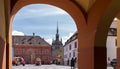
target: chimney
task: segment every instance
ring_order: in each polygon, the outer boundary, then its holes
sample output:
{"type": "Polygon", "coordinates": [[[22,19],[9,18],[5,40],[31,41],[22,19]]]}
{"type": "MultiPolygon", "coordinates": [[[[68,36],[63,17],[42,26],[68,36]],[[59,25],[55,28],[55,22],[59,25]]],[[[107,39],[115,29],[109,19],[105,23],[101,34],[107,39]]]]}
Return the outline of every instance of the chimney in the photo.
{"type": "Polygon", "coordinates": [[[35,33],[33,31],[33,36],[35,36],[35,33]]]}

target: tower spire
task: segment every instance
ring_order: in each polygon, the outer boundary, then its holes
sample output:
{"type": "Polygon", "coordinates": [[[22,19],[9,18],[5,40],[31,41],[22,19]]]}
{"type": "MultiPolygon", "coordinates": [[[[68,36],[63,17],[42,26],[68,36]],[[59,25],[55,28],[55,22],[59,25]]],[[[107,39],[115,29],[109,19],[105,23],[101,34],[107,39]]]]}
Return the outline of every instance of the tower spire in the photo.
{"type": "Polygon", "coordinates": [[[59,31],[58,28],[58,21],[57,23],[57,35],[59,31]]]}
{"type": "Polygon", "coordinates": [[[56,41],[59,41],[59,31],[58,27],[58,23],[57,21],[57,25],[56,36],[56,41]]]}

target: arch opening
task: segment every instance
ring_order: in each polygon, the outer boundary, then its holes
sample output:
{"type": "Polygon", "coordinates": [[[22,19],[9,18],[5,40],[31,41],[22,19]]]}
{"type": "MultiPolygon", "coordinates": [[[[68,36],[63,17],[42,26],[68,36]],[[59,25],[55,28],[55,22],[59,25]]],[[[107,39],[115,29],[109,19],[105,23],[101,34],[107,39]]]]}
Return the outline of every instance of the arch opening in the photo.
{"type": "MultiPolygon", "coordinates": [[[[20,26],[24,26],[19,24],[21,23],[22,24],[22,19],[26,20],[25,19],[28,21],[23,21],[23,23],[26,23],[24,25],[27,25],[23,28],[31,30],[30,31],[31,34],[32,29],[29,29],[33,27],[34,27],[34,24],[32,20],[30,20],[34,18],[31,18],[31,13],[28,13],[31,12],[35,12],[36,13],[40,11],[41,12],[43,12],[39,15],[40,14],[36,14],[32,13],[35,15],[32,17],[36,16],[35,19],[34,23],[35,22],[37,24],[38,24],[37,21],[41,20],[39,21],[43,21],[39,24],[41,24],[41,27],[38,27],[36,26],[35,30],[36,28],[40,28],[39,30],[39,32],[41,28],[43,30],[44,28],[44,24],[42,27],[42,23],[48,25],[50,26],[47,27],[50,32],[50,28],[54,31],[53,28],[54,24],[55,26],[57,22],[58,23],[57,28],[57,34],[58,32],[58,25],[61,25],[60,29],[61,27],[62,32],[60,33],[65,33],[64,30],[65,30],[63,26],[66,26],[65,25],[69,26],[70,25],[65,24],[68,22],[70,23],[74,23],[74,22],[69,15],[68,19],[66,16],[67,15],[68,17],[68,14],[64,12],[60,12],[57,10],[58,8],[56,10],[54,9],[50,10],[49,8],[43,8],[42,10],[38,9],[36,10],[29,8],[29,11],[30,12],[24,13],[28,10],[24,10],[23,13],[19,13],[18,11],[18,16],[20,16],[23,18],[18,18],[20,17],[16,18],[16,22],[14,19],[13,21],[14,23],[18,23],[18,24],[15,25],[13,24],[14,27],[18,28],[19,31],[21,29],[20,26]],[[63,16],[65,13],[64,19],[66,18],[67,20],[66,23],[61,17],[60,19],[60,16],[58,18],[58,13],[59,15],[63,16]],[[53,17],[54,20],[52,20],[50,16],[52,13],[53,17]],[[33,23],[32,26],[29,26],[28,23],[31,23],[29,22],[33,23]],[[43,10],[48,9],[49,13],[45,13],[47,12],[43,10]],[[45,22],[46,18],[49,23],[47,23],[45,22]],[[63,25],[62,24],[63,21],[65,23],[63,25]],[[38,17],[38,16],[42,16],[43,17],[38,17]],[[24,16],[21,16],[22,14],[24,16]],[[17,18],[18,20],[18,22],[17,22],[17,18]],[[31,27],[29,28],[27,28],[27,27],[31,27]],[[51,26],[52,24],[52,27],[50,27],[51,26]],[[59,23],[60,20],[60,24],[59,23]],[[38,18],[40,19],[37,19],[38,18]]],[[[78,29],[74,28],[75,27],[77,26],[74,26],[73,28],[73,25],[69,27],[72,27],[72,30],[74,34],[73,34],[75,38],[77,36],[76,31],[78,33],[76,30],[78,29]]],[[[30,59],[33,57],[33,55],[30,55],[31,58],[28,58],[30,62],[27,61],[27,63],[34,63],[34,60],[30,59]]],[[[19,54],[21,54],[19,52],[21,51],[22,54],[22,51],[26,51],[22,49],[20,50],[19,51],[17,47],[16,53],[19,54]]],[[[77,49],[75,49],[77,50],[71,49],[74,50],[74,54],[75,52],[74,56],[78,57],[77,56],[77,52],[78,53],[77,49]]],[[[54,6],[44,4],[40,4],[42,5],[42,7],[46,5],[47,6],[53,7],[54,6]]],[[[78,40],[75,41],[75,46],[78,46],[78,40]]],[[[20,46],[18,45],[20,41],[21,43],[21,41],[20,40],[17,44],[15,42],[16,47],[17,45],[20,46]]],[[[73,52],[71,52],[71,55],[70,60],[72,56],[73,56],[73,52]]],[[[19,33],[19,32],[15,30],[14,32],[19,34],[19,33]]],[[[31,49],[27,52],[29,53],[32,52],[31,49]]],[[[37,31],[34,32],[32,37],[35,36],[35,32],[37,31]]],[[[44,37],[46,33],[44,31],[43,33],[44,37]]],[[[18,40],[12,40],[14,41],[12,42],[14,46],[14,43],[13,43],[15,41],[16,41],[18,40]]],[[[24,39],[22,43],[24,45],[25,44],[24,39]]],[[[74,37],[70,37],[74,40],[76,40],[72,38],[74,37]]],[[[20,33],[20,34],[24,35],[23,34],[23,33],[20,33]]],[[[27,40],[27,35],[25,35],[26,37],[27,40]]],[[[67,45],[69,42],[66,42],[67,45]]],[[[37,7],[37,8],[41,8],[39,7],[41,6],[37,7]]],[[[29,43],[29,44],[33,44],[31,43],[33,42],[29,43]]],[[[15,56],[19,56],[21,55],[17,55],[15,56]]],[[[15,39],[15,37],[12,38],[15,39]]],[[[19,39],[21,40],[23,38],[19,39]]],[[[45,37],[44,40],[46,40],[45,37]]],[[[38,43],[41,44],[41,43],[42,42],[38,43]]],[[[74,46],[74,44],[71,45],[74,46]]],[[[16,50],[14,49],[13,49],[14,51],[16,50]]],[[[37,52],[36,49],[35,52],[37,52]]],[[[23,56],[22,56],[22,57],[26,58],[23,56]]],[[[29,5],[27,6],[29,7],[29,5]]],[[[29,36],[29,33],[28,34],[29,36]]],[[[14,53],[15,55],[15,52],[14,53]]]]}
{"type": "MultiPolygon", "coordinates": [[[[83,40],[87,38],[83,36],[85,35],[83,34],[87,33],[85,32],[86,30],[86,26],[87,28],[86,24],[87,24],[83,15],[80,9],[72,2],[68,0],[64,1],[59,0],[58,2],[58,0],[56,1],[50,0],[46,2],[47,1],[42,1],[36,0],[32,1],[34,0],[26,1],[25,2],[21,0],[22,1],[17,1],[16,3],[11,10],[12,10],[11,14],[11,18],[10,27],[11,28],[12,21],[17,11],[21,8],[26,5],[33,4],[37,4],[35,3],[39,4],[43,3],[44,4],[48,4],[56,6],[61,8],[66,11],[72,16],[75,21],[76,25],[78,29],[78,33],[80,33],[77,35],[79,35],[78,40],[79,38],[78,42],[80,42],[83,44],[81,46],[79,45],[81,44],[78,44],[79,48],[78,57],[80,55],[79,52],[84,52],[84,50],[82,49],[81,51],[80,47],[82,48],[84,48],[83,45],[84,47],[84,43],[81,42],[83,42],[86,40],[83,40]],[[80,36],[83,37],[81,39],[80,36]],[[79,34],[82,34],[80,35],[79,34]]],[[[85,60],[84,56],[87,57],[84,55],[78,59],[79,65],[78,69],[80,68],[84,68],[85,67],[86,68],[85,66],[87,65],[84,65],[90,63],[89,67],[88,65],[87,68],[94,68],[93,67],[93,62],[90,62],[93,60],[91,60],[93,53],[92,55],[93,51],[89,50],[90,51],[86,51],[88,52],[84,54],[89,54],[89,57],[86,58],[91,61],[83,61],[84,58],[85,60]]],[[[9,29],[10,31],[12,30],[10,29],[9,29]]],[[[10,32],[9,35],[11,35],[10,32]]]]}
{"type": "Polygon", "coordinates": [[[117,62],[117,24],[118,26],[117,20],[119,20],[115,17],[112,22],[108,31],[107,39],[106,42],[107,56],[106,61],[107,59],[107,68],[114,68],[117,67],[113,65],[113,63],[116,64],[117,62]]]}

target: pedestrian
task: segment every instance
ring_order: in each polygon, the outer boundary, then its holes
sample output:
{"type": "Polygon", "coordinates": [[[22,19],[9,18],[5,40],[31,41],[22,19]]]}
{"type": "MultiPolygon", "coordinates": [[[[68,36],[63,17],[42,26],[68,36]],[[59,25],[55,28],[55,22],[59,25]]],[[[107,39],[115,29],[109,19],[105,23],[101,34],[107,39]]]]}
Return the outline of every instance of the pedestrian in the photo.
{"type": "Polygon", "coordinates": [[[69,66],[69,58],[67,61],[67,65],[69,66]]]}
{"type": "Polygon", "coordinates": [[[73,57],[71,60],[71,69],[74,69],[75,63],[75,61],[73,57]]]}
{"type": "Polygon", "coordinates": [[[77,67],[77,58],[75,56],[74,61],[74,69],[77,67]]]}

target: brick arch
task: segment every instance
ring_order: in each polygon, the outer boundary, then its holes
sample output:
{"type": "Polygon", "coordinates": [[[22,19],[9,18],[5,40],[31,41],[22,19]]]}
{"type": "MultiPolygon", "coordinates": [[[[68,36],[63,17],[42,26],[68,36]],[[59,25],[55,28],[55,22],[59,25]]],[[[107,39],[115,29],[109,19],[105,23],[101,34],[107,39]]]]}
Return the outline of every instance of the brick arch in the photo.
{"type": "Polygon", "coordinates": [[[116,2],[120,2],[119,1],[115,1],[110,3],[109,3],[107,8],[105,9],[104,14],[103,12],[101,19],[100,17],[100,21],[98,21],[98,25],[96,27],[97,31],[96,29],[95,43],[95,45],[104,46],[106,46],[106,42],[108,30],[110,26],[111,25],[113,20],[120,11],[120,8],[117,6],[120,6],[120,4],[116,2]],[[103,38],[99,38],[102,34],[103,38]],[[115,10],[111,9],[114,8],[115,8],[115,10]],[[100,39],[101,41],[102,42],[99,41],[100,39]],[[116,5],[115,6],[115,4],[116,4],[116,5]]]}
{"type": "MultiPolygon", "coordinates": [[[[102,57],[106,57],[106,53],[104,49],[101,50],[101,48],[103,47],[96,43],[100,41],[99,37],[100,38],[102,39],[101,34],[103,34],[99,32],[98,26],[101,26],[98,24],[103,23],[99,21],[101,21],[101,19],[105,13],[105,12],[108,7],[108,6],[111,2],[111,0],[97,0],[90,9],[89,12],[87,20],[87,30],[86,37],[88,38],[87,41],[88,39],[87,43],[91,44],[89,45],[86,44],[86,46],[90,46],[88,47],[92,49],[87,52],[91,52],[88,54],[91,54],[92,52],[93,56],[88,58],[90,59],[89,60],[85,59],[88,61],[92,60],[90,61],[93,63],[93,67],[92,68],[88,68],[88,69],[106,69],[106,60],[104,59],[107,59],[102,57]],[[99,35],[98,37],[98,33],[100,33],[99,35]]],[[[87,68],[86,66],[86,69],[87,69],[87,68]]],[[[101,27],[102,29],[102,26],[101,27]]],[[[104,32],[104,29],[103,30],[104,32]]]]}
{"type": "Polygon", "coordinates": [[[95,60],[94,58],[95,66],[95,68],[98,69],[104,69],[102,68],[106,69],[107,64],[106,57],[107,57],[106,52],[107,54],[106,47],[107,39],[108,31],[110,27],[110,25],[111,25],[113,20],[116,16],[116,13],[117,15],[120,11],[120,8],[117,6],[120,6],[119,2],[118,4],[119,1],[109,1],[108,5],[107,6],[102,15],[102,16],[98,22],[97,21],[98,25],[96,26],[96,30],[94,44],[95,49],[94,47],[94,54],[95,52],[94,56],[95,60]],[[112,9],[115,8],[114,10],[112,9]]]}
{"type": "MultiPolygon", "coordinates": [[[[87,21],[85,21],[85,18],[83,14],[80,9],[74,3],[69,0],[38,0],[27,0],[29,1],[23,0],[18,0],[12,8],[11,11],[11,16],[10,27],[9,31],[11,32],[12,23],[12,19],[13,19],[15,14],[23,7],[27,5],[34,4],[47,4],[56,6],[64,10],[70,14],[75,21],[78,31],[78,42],[79,47],[78,52],[79,50],[80,54],[78,54],[79,58],[78,60],[79,62],[78,66],[79,65],[78,69],[102,69],[106,68],[106,64],[105,60],[106,54],[105,55],[106,51],[105,49],[106,43],[106,37],[108,29],[110,25],[110,23],[115,16],[115,15],[117,12],[117,10],[115,10],[112,12],[113,10],[110,8],[108,8],[112,6],[108,5],[115,2],[111,2],[111,0],[97,0],[93,6],[90,10],[87,19],[87,21]],[[108,17],[109,21],[106,21],[107,16],[112,14],[110,13],[115,13],[110,17],[109,18],[108,17]],[[89,63],[89,65],[85,65],[89,63]],[[103,36],[103,38],[100,37],[103,36]],[[100,60],[103,59],[103,61],[100,60]],[[103,52],[100,51],[102,50],[103,52]],[[102,3],[102,7],[101,5],[102,3]],[[86,60],[85,58],[86,56],[86,60]]],[[[117,6],[112,7],[114,8],[118,7],[117,6]]],[[[120,8],[116,8],[118,9],[120,8]]],[[[10,37],[10,34],[9,35],[10,37]]]]}
{"type": "MultiPolygon", "coordinates": [[[[73,18],[75,21],[76,25],[78,29],[78,38],[79,52],[81,53],[77,55],[80,56],[78,62],[79,60],[79,65],[78,69],[104,69],[106,68],[106,64],[105,60],[106,54],[105,55],[106,51],[105,49],[106,43],[106,37],[108,29],[110,25],[110,23],[115,16],[115,14],[119,11],[117,10],[113,10],[109,7],[111,7],[119,9],[117,6],[119,6],[120,5],[113,6],[115,5],[110,5],[108,4],[113,3],[116,1],[111,2],[111,0],[97,0],[93,6],[90,10],[88,16],[87,20],[86,22],[83,14],[77,6],[69,0],[46,0],[48,1],[42,0],[27,0],[29,1],[22,0],[18,0],[15,4],[11,10],[11,16],[10,29],[12,25],[12,19],[13,19],[15,14],[23,7],[30,4],[48,4],[56,6],[64,10],[70,14],[73,18]],[[107,16],[110,15],[112,16],[107,18],[107,16]],[[106,21],[106,19],[109,19],[109,21],[106,21]],[[89,63],[89,65],[85,65],[89,63]],[[84,58],[85,56],[86,58],[86,59],[84,58]],[[102,36],[103,38],[100,37],[102,36]],[[103,52],[100,51],[102,50],[103,52]],[[103,61],[100,60],[102,59],[103,61]],[[101,5],[102,3],[102,7],[101,5]],[[115,12],[112,12],[113,11],[115,12]],[[112,13],[114,14],[111,14],[112,13]]],[[[119,3],[118,1],[116,4],[119,3]]],[[[11,29],[10,30],[11,32],[11,29]]]]}
{"type": "MultiPolygon", "coordinates": [[[[105,21],[104,22],[104,16],[105,16],[107,15],[103,13],[105,12],[105,11],[111,1],[105,0],[99,0],[99,1],[97,0],[96,2],[90,10],[87,18],[87,21],[86,21],[84,16],[80,9],[80,8],[77,7],[74,3],[69,0],[46,0],[48,1],[42,0],[27,0],[29,1],[22,0],[18,0],[12,8],[11,11],[11,18],[10,27],[9,31],[11,32],[12,23],[12,19],[13,19],[15,14],[23,7],[27,5],[34,4],[48,4],[56,6],[64,10],[70,14],[75,21],[78,31],[78,43],[79,41],[78,46],[79,44],[78,51],[81,53],[77,55],[79,56],[79,60],[78,58],[79,65],[78,63],[79,66],[78,69],[101,69],[105,68],[106,63],[101,64],[102,62],[97,60],[100,60],[101,56],[102,56],[106,57],[105,56],[107,55],[103,53],[99,51],[103,46],[105,47],[103,42],[101,46],[101,43],[99,43],[100,40],[104,40],[105,42],[105,39],[104,38],[100,38],[102,33],[101,34],[101,30],[103,31],[102,27],[106,25],[103,25],[102,25],[105,21]],[[104,55],[99,56],[99,54],[104,54],[104,55]],[[89,65],[86,66],[86,64],[88,64],[89,62],[89,65]],[[97,47],[100,49],[95,48],[97,47]],[[102,16],[103,16],[103,18],[101,18],[102,16]],[[100,45],[101,48],[99,48],[100,45]],[[101,5],[102,3],[102,7],[101,5]],[[96,59],[97,58],[99,59],[96,59]],[[103,68],[100,68],[101,67],[103,68]]],[[[111,20],[114,16],[109,19],[111,20]]],[[[108,27],[110,25],[108,24],[107,24],[108,27]]],[[[105,60],[104,57],[103,60],[105,60]]]]}

